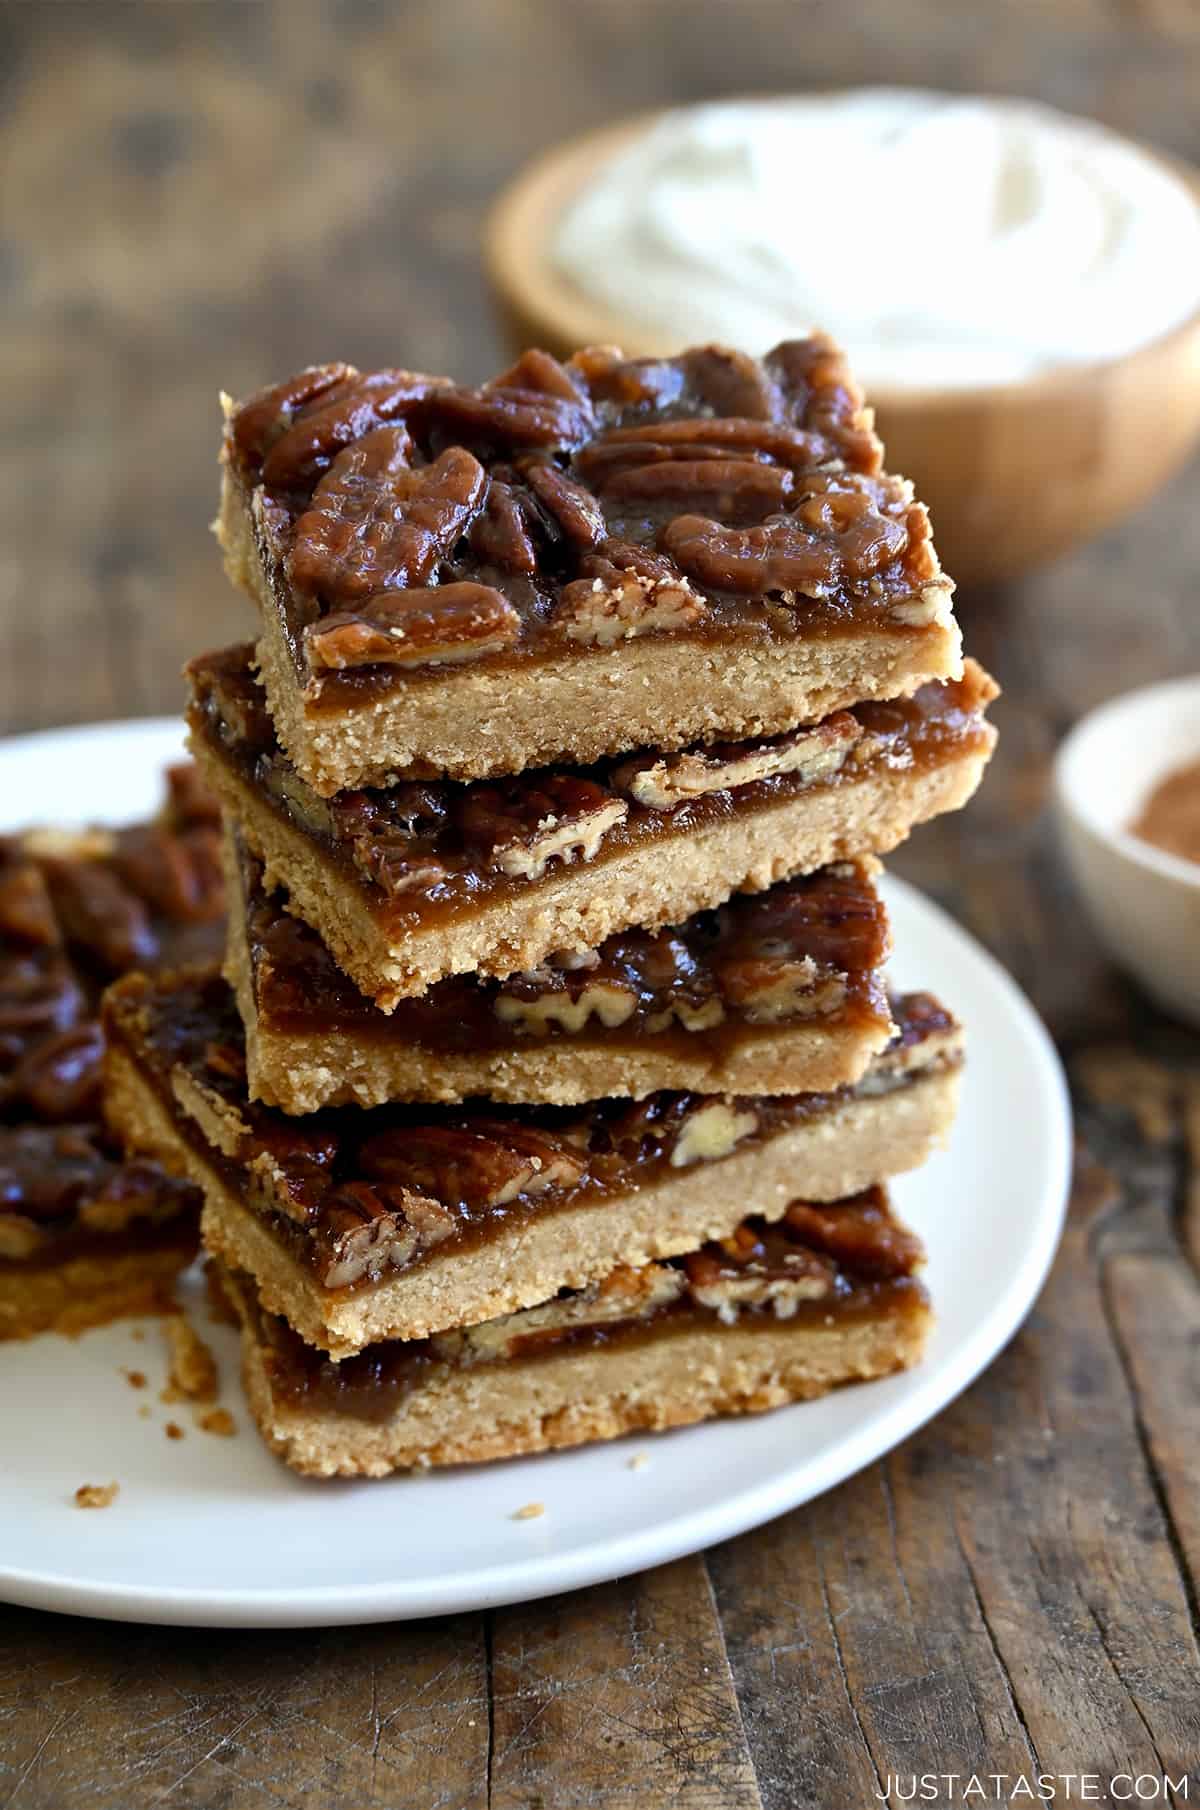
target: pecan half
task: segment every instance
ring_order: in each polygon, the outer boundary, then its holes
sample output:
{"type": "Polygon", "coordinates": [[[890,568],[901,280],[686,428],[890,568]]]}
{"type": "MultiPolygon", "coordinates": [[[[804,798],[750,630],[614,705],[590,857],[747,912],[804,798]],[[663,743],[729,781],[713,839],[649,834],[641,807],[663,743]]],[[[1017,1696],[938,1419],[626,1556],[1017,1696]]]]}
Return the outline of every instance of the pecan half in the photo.
{"type": "Polygon", "coordinates": [[[18,858],[0,868],[0,934],[7,944],[42,949],[53,948],[59,941],[58,929],[44,880],[35,863],[18,858]]]}
{"type": "Polygon", "coordinates": [[[820,598],[830,594],[840,583],[866,580],[902,557],[908,545],[908,527],[902,511],[912,500],[907,490],[897,483],[888,491],[883,485],[845,473],[829,479],[815,473],[809,481],[810,494],[790,513],[770,518],[760,526],[736,529],[696,514],[680,515],[664,527],[660,537],[662,548],[696,581],[712,588],[747,595],[778,591],[820,598]]]}
{"type": "Polygon", "coordinates": [[[315,670],[339,670],[369,664],[403,666],[440,665],[465,662],[510,647],[520,635],[521,617],[505,597],[491,586],[472,582],[461,582],[426,588],[378,591],[358,612],[329,614],[307,627],[304,638],[310,666],[315,670]]]}
{"type": "Polygon", "coordinates": [[[340,453],[314,491],[310,508],[298,520],[287,573],[294,588],[345,606],[358,605],[378,592],[423,584],[465,531],[482,502],[488,481],[480,463],[462,447],[449,447],[433,464],[415,470],[408,462],[412,444],[404,426],[377,428],[340,453]]]}
{"type": "Polygon", "coordinates": [[[107,972],[121,973],[155,960],[159,944],[142,901],[127,888],[115,871],[97,862],[50,859],[43,865],[56,911],[69,941],[87,949],[107,972]]]}
{"type": "Polygon", "coordinates": [[[450,385],[429,399],[427,414],[432,430],[446,439],[476,444],[482,452],[493,456],[525,448],[567,450],[579,444],[590,433],[590,405],[576,393],[574,400],[528,388],[490,386],[477,390],[450,385]]]}
{"type": "Polygon", "coordinates": [[[740,747],[737,751],[701,750],[666,755],[653,762],[637,759],[619,764],[611,774],[612,783],[639,803],[658,810],[669,810],[704,795],[745,786],[778,775],[795,774],[805,783],[814,783],[837,772],[862,734],[861,726],[849,712],[840,712],[813,728],[797,730],[772,740],[740,747]]]}
{"type": "Polygon", "coordinates": [[[474,521],[469,532],[470,548],[475,557],[484,564],[514,575],[533,575],[537,570],[537,555],[522,502],[512,485],[493,476],[484,508],[474,521]]]}
{"type": "Polygon", "coordinates": [[[532,460],[522,462],[521,471],[527,485],[553,519],[567,540],[581,548],[592,548],[605,538],[607,531],[604,515],[593,495],[553,464],[532,460]]]}
{"type": "Polygon", "coordinates": [[[229,437],[239,466],[246,476],[256,477],[267,452],[287,429],[297,415],[354,374],[353,368],[343,362],[307,368],[283,383],[259,391],[239,406],[230,418],[229,437]]]}
{"type": "Polygon", "coordinates": [[[205,922],[220,917],[224,908],[224,887],[220,859],[219,835],[214,825],[200,824],[181,834],[155,824],[144,824],[122,830],[116,836],[113,853],[114,867],[128,886],[156,911],[175,920],[205,922]]]}
{"type": "Polygon", "coordinates": [[[626,467],[610,476],[604,487],[605,503],[614,514],[629,516],[640,511],[651,513],[677,508],[711,515],[730,525],[743,526],[758,523],[789,505],[795,485],[789,469],[752,460],[716,457],[693,460],[680,458],[626,467]]]}
{"type": "Polygon", "coordinates": [[[470,787],[462,808],[461,823],[464,838],[494,867],[513,877],[539,880],[553,860],[567,864],[594,859],[606,833],[629,813],[627,804],[599,784],[569,775],[549,774],[537,785],[524,780],[513,784],[470,787]]]}
{"type": "Polygon", "coordinates": [[[343,450],[394,418],[437,387],[432,380],[404,372],[385,370],[365,375],[354,372],[298,410],[267,453],[262,465],[262,482],[270,494],[298,497],[309,495],[315,482],[343,450]]]}

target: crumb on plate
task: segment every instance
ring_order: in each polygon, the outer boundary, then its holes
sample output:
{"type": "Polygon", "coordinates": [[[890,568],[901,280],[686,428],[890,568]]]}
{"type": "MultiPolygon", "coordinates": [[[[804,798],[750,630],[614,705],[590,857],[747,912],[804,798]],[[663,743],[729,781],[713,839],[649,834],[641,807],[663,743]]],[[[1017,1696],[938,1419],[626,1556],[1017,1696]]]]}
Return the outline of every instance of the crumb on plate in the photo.
{"type": "Polygon", "coordinates": [[[511,1518],[518,1520],[527,1520],[541,1517],[545,1512],[545,1504],[539,1501],[530,1501],[517,1510],[511,1518]]]}
{"type": "Polygon", "coordinates": [[[119,1492],[119,1485],[115,1480],[105,1485],[84,1484],[75,1489],[74,1500],[77,1507],[89,1509],[106,1508],[112,1504],[119,1492]]]}

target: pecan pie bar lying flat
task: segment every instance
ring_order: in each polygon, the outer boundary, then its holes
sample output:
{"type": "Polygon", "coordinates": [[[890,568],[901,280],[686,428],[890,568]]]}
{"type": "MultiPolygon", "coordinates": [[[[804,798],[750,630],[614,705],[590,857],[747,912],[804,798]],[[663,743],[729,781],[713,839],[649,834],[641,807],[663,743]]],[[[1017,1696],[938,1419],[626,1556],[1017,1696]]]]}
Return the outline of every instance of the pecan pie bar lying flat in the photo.
{"type": "Polygon", "coordinates": [[[206,1195],[202,1234],[209,1251],[253,1276],[266,1309],[283,1315],[303,1339],[341,1358],[382,1339],[420,1337],[546,1301],[560,1289],[585,1287],[619,1264],[642,1264],[730,1234],[747,1212],[777,1219],[800,1187],[811,1200],[834,1200],[920,1164],[943,1140],[953,1119],[961,1057],[961,1032],[936,1002],[921,994],[893,1003],[896,1036],[853,1088],[787,1097],[658,1093],[641,1102],[606,1100],[579,1107],[409,1106],[332,1110],[298,1120],[246,1102],[240,1022],[228,988],[215,976],[190,975],[155,983],[135,975],[106,995],[106,1087],[110,1112],[126,1143],[199,1182],[206,1195]]]}
{"type": "Polygon", "coordinates": [[[582,769],[543,769],[497,783],[412,782],[322,799],[301,779],[280,749],[243,647],[192,662],[191,743],[210,782],[293,911],[318,930],[340,968],[385,1011],[449,975],[476,972],[498,977],[539,967],[553,951],[588,952],[618,930],[676,924],[741,890],[753,891],[856,855],[885,852],[904,839],[915,823],[964,804],[979,782],[995,738],[983,715],[997,688],[970,660],[961,680],[929,685],[907,700],[865,704],[770,741],[730,744],[673,754],[646,752],[582,769]]]}
{"type": "Polygon", "coordinates": [[[927,1294],[915,1274],[923,1256],[918,1241],[891,1212],[885,1194],[876,1189],[826,1206],[794,1201],[774,1224],[747,1218],[726,1239],[664,1262],[616,1269],[584,1290],[472,1327],[414,1341],[379,1343],[337,1365],[303,1342],[283,1319],[264,1310],[250,1276],[222,1269],[219,1280],[242,1326],[244,1380],[253,1414],[266,1441],[293,1469],[315,1476],[380,1476],[397,1469],[489,1460],[694,1423],[717,1416],[763,1411],[912,1366],[921,1356],[932,1322],[927,1294]]]}
{"type": "Polygon", "coordinates": [[[780,345],[761,362],[719,347],[698,348],[671,360],[627,361],[608,348],[583,351],[564,365],[536,350],[479,390],[397,369],[363,373],[343,364],[313,368],[228,410],[219,529],[230,577],[254,598],[263,619],[259,660],[281,739],[301,775],[321,794],[408,776],[482,777],[565,760],[588,762],[623,749],[772,734],[866,698],[897,696],[960,671],[960,640],[924,510],[905,481],[882,474],[882,449],[840,353],[819,337],[780,345]]]}
{"type": "Polygon", "coordinates": [[[886,914],[874,885],[875,861],[845,863],[733,901],[671,930],[623,932],[586,955],[564,958],[500,983],[473,976],[451,977],[385,1016],[341,974],[316,932],[283,909],[282,898],[263,887],[261,866],[233,833],[228,840],[230,930],[226,969],[244,1023],[249,1096],[297,1115],[332,1105],[376,1106],[391,1100],[460,1101],[472,1095],[507,1102],[576,1103],[606,1096],[641,1097],[661,1089],[746,1093],[815,1091],[854,1083],[893,1033],[881,969],[891,946],[886,914]]]}
{"type": "Polygon", "coordinates": [[[67,1332],[160,1305],[176,1272],[193,1258],[198,1244],[199,1192],[145,1161],[127,1163],[101,1122],[102,1035],[95,1009],[104,982],[132,967],[216,951],[224,934],[215,804],[199,791],[193,768],[174,769],[168,806],[156,821],[124,829],[81,834],[42,830],[0,840],[0,1340],[51,1330],[67,1332]]]}

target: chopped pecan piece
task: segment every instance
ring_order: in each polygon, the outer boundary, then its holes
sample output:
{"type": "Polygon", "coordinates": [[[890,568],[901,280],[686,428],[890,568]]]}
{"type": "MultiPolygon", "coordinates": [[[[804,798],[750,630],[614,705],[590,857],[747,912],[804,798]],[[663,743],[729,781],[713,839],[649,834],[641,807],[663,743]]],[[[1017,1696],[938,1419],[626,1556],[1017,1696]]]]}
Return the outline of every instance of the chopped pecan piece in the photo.
{"type": "Polygon", "coordinates": [[[692,626],[707,614],[708,606],[687,581],[661,556],[611,538],[595,553],[585,556],[580,565],[581,576],[564,587],[552,619],[569,639],[604,646],[650,633],[692,626]]]}
{"type": "Polygon", "coordinates": [[[791,1250],[772,1261],[750,1225],[742,1224],[731,1237],[689,1254],[682,1260],[690,1295],[701,1305],[715,1312],[724,1324],[734,1324],[741,1309],[769,1306],[778,1319],[793,1318],[802,1302],[828,1298],[837,1289],[835,1264],[811,1251],[791,1250]]]}
{"type": "Polygon", "coordinates": [[[560,976],[521,975],[506,983],[495,999],[495,1012],[500,1021],[517,1030],[544,1036],[554,1027],[568,1033],[578,1033],[593,1015],[606,1028],[615,1028],[628,1021],[637,1008],[637,996],[632,987],[611,979],[588,979],[580,990],[573,992],[560,976]]]}
{"type": "Polygon", "coordinates": [[[626,817],[629,806],[601,785],[569,775],[550,774],[539,784],[520,783],[470,788],[462,810],[463,836],[495,867],[509,876],[540,880],[552,860],[570,864],[577,858],[587,862],[594,858],[607,831],[626,817]]]}
{"type": "Polygon", "coordinates": [[[488,477],[474,456],[460,447],[450,447],[431,465],[415,468],[410,465],[411,441],[403,425],[376,428],[340,453],[314,490],[310,507],[298,520],[287,573],[295,589],[343,606],[357,606],[377,593],[422,585],[464,532],[483,501],[488,477]]]}
{"type": "Polygon", "coordinates": [[[846,1000],[846,976],[824,972],[810,956],[795,958],[735,959],[720,963],[717,971],[725,998],[749,1023],[773,1023],[798,1018],[824,1017],[838,1010],[846,1000]]]}
{"type": "Polygon", "coordinates": [[[411,1189],[440,1202],[480,1208],[508,1204],[523,1193],[540,1193],[553,1186],[570,1184],[582,1171],[582,1164],[555,1140],[529,1132],[517,1137],[517,1127],[500,1123],[493,1133],[482,1123],[477,1127],[426,1125],[383,1132],[365,1141],[358,1156],[363,1170],[372,1179],[411,1189]]]}
{"type": "Polygon", "coordinates": [[[685,1167],[697,1162],[717,1160],[726,1156],[744,1139],[754,1134],[758,1125],[757,1115],[748,1107],[734,1100],[717,1099],[707,1101],[687,1112],[670,1153],[670,1167],[685,1167]]]}
{"type": "Polygon", "coordinates": [[[575,375],[554,356],[539,348],[527,348],[513,365],[484,386],[485,391],[527,391],[553,397],[577,405],[588,406],[587,390],[576,379],[575,375]]]}
{"type": "Polygon", "coordinates": [[[642,805],[665,811],[709,793],[734,789],[779,775],[794,774],[809,784],[837,773],[863,730],[849,712],[839,712],[819,725],[756,744],[742,744],[736,751],[723,749],[701,750],[667,755],[651,763],[639,758],[619,765],[611,772],[612,783],[642,805]]]}
{"type": "Polygon", "coordinates": [[[466,1363],[519,1357],[549,1347],[565,1336],[593,1326],[600,1327],[646,1319],[681,1297],[685,1284],[682,1272],[665,1264],[653,1263],[638,1267],[619,1266],[597,1284],[529,1309],[459,1331],[436,1335],[433,1343],[441,1356],[466,1363]]]}
{"type": "Polygon", "coordinates": [[[736,529],[697,514],[680,515],[666,525],[660,537],[663,549],[696,581],[712,588],[747,595],[774,592],[819,598],[830,594],[840,583],[865,581],[902,557],[910,541],[906,513],[912,509],[911,488],[895,480],[890,486],[850,474],[813,474],[808,481],[809,493],[792,512],[770,518],[760,526],[736,529]]]}
{"type": "Polygon", "coordinates": [[[338,670],[368,664],[411,666],[461,663],[511,646],[520,634],[521,617],[500,591],[479,583],[461,582],[430,588],[387,590],[375,594],[358,612],[329,614],[306,628],[305,640],[310,666],[318,670],[338,670]]]}
{"type": "Polygon", "coordinates": [[[371,1186],[361,1182],[348,1182],[332,1193],[323,1206],[323,1226],[330,1244],[330,1259],[323,1277],[325,1287],[340,1288],[406,1265],[418,1252],[445,1240],[455,1229],[455,1217],[441,1203],[400,1186],[371,1186]]]}
{"type": "Polygon", "coordinates": [[[924,1250],[918,1237],[891,1217],[881,1190],[874,1187],[852,1200],[822,1207],[797,1200],[788,1208],[784,1218],[785,1227],[802,1243],[828,1255],[842,1267],[856,1275],[883,1280],[911,1274],[923,1260],[924,1250]]]}

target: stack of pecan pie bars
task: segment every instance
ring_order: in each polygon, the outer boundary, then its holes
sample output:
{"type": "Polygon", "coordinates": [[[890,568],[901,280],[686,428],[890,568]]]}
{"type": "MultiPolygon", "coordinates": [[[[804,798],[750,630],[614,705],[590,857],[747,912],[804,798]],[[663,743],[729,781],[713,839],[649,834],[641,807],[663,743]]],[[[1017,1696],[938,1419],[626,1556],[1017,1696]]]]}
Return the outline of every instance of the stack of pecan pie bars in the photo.
{"type": "Polygon", "coordinates": [[[761,362],[715,347],[648,362],[593,348],[563,363],[536,351],[480,389],[404,371],[317,367],[227,410],[219,531],[230,576],[258,606],[260,638],[190,664],[192,748],[223,809],[230,923],[224,970],[124,979],[107,996],[108,1102],[124,1137],[203,1189],[202,1239],[242,1329],[246,1387],[263,1435],[297,1470],[329,1476],[491,1458],[771,1407],[915,1362],[930,1325],[918,1242],[891,1210],[885,1185],[943,1142],[954,1112],[962,1039],[952,1015],[927,994],[889,997],[878,858],[923,820],[966,803],[991,752],[990,681],[961,651],[926,512],[905,481],[885,475],[870,413],[836,349],[817,337],[782,345],[761,362]]]}

